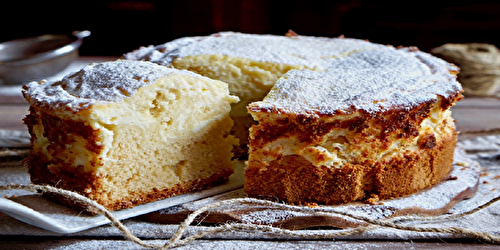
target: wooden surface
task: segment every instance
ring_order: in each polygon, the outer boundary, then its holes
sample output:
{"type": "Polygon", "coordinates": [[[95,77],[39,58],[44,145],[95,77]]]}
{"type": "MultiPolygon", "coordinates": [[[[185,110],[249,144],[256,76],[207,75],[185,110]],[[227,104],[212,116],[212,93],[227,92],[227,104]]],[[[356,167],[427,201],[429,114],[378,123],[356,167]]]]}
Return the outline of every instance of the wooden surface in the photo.
{"type": "MultiPolygon", "coordinates": [[[[430,241],[329,241],[322,240],[314,241],[281,241],[259,240],[241,240],[233,241],[212,239],[214,240],[201,240],[189,245],[177,249],[273,249],[318,249],[322,248],[339,249],[354,248],[371,249],[375,248],[380,249],[422,248],[429,249],[498,249],[498,245],[483,244],[472,240],[456,240],[445,242],[440,240],[430,241]]],[[[492,134],[500,134],[500,99],[488,98],[467,97],[453,108],[453,116],[456,120],[457,127],[460,132],[459,139],[472,138],[479,135],[492,134]]],[[[101,243],[108,245],[111,243],[118,248],[139,248],[138,246],[121,238],[81,238],[68,236],[62,237],[52,237],[0,236],[0,249],[47,249],[68,247],[68,249],[87,249],[91,246],[97,246],[101,243]]],[[[28,110],[28,105],[20,95],[21,86],[0,86],[0,129],[19,130],[27,130],[22,121],[28,110]]]]}

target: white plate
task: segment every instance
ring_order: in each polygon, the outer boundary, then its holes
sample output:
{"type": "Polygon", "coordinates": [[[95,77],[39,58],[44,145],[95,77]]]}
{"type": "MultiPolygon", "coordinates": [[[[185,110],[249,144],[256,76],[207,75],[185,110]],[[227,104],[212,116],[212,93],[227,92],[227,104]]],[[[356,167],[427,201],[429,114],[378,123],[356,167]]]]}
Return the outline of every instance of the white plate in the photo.
{"type": "MultiPolygon", "coordinates": [[[[35,194],[31,195],[23,195],[10,199],[0,198],[0,211],[16,219],[37,227],[59,233],[73,233],[111,223],[105,216],[101,215],[94,216],[80,213],[77,211],[50,201],[38,195],[35,194]]],[[[235,172],[227,183],[207,190],[180,195],[165,199],[136,206],[130,209],[125,209],[113,212],[113,214],[117,219],[121,220],[138,216],[169,207],[196,200],[237,189],[242,187],[244,182],[243,173],[243,163],[238,163],[235,168],[235,172]]]]}

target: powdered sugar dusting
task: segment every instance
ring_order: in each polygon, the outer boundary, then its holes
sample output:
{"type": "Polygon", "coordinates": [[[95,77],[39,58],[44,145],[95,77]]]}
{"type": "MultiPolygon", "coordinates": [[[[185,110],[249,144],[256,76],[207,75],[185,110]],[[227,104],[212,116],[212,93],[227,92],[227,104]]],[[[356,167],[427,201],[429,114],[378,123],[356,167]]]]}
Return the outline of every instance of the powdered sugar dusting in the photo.
{"type": "Polygon", "coordinates": [[[331,114],[339,111],[344,113],[357,109],[373,112],[403,105],[409,108],[422,102],[435,100],[440,96],[447,97],[461,91],[461,86],[450,72],[459,70],[446,62],[429,54],[410,48],[398,49],[357,39],[296,36],[289,37],[283,36],[246,34],[231,32],[223,32],[204,37],[181,38],[159,46],[143,48],[125,55],[125,58],[137,60],[147,60],[164,65],[169,65],[177,58],[200,55],[222,55],[290,65],[300,65],[313,70],[290,71],[278,81],[267,97],[261,102],[250,104],[251,111],[274,109],[284,112],[315,114],[331,114]]]}
{"type": "Polygon", "coordinates": [[[178,50],[180,48],[201,40],[205,37],[201,37],[185,37],[177,39],[167,43],[156,46],[151,45],[146,47],[139,48],[138,50],[125,54],[124,58],[128,60],[134,60],[149,61],[154,62],[161,65],[169,66],[174,58],[177,57],[176,53],[178,50]]]}
{"type": "Polygon", "coordinates": [[[460,84],[455,80],[455,76],[449,73],[450,67],[447,63],[422,52],[410,52],[406,50],[397,50],[391,47],[385,47],[374,50],[367,50],[353,53],[346,57],[331,59],[328,70],[321,72],[306,70],[295,70],[289,72],[279,79],[268,95],[263,101],[251,104],[249,108],[256,112],[260,109],[275,109],[281,112],[334,114],[337,110],[347,114],[354,109],[359,110],[365,110],[370,112],[383,110],[402,105],[409,108],[425,101],[437,99],[438,94],[445,97],[462,90],[460,84]]]}
{"type": "Polygon", "coordinates": [[[180,72],[187,74],[195,75],[194,73],[167,68],[153,63],[148,62],[124,60],[90,64],[79,71],[71,74],[59,81],[51,83],[43,81],[39,83],[33,82],[24,87],[24,94],[32,105],[35,102],[40,102],[49,106],[58,107],[65,106],[75,109],[83,108],[96,102],[116,102],[131,96],[140,88],[150,84],[159,78],[175,72],[180,72]]]}
{"type": "Polygon", "coordinates": [[[240,215],[240,220],[247,223],[264,224],[272,224],[277,222],[284,221],[288,219],[293,217],[304,216],[304,213],[292,211],[283,212],[282,210],[275,210],[267,208],[263,208],[262,210],[250,211],[248,213],[244,213],[240,215]]]}
{"type": "Polygon", "coordinates": [[[181,38],[155,47],[150,46],[124,55],[125,58],[133,60],[145,60],[154,62],[163,65],[170,65],[175,58],[180,58],[190,56],[216,54],[250,59],[256,61],[262,61],[292,65],[302,65],[311,68],[316,68],[323,69],[327,67],[329,59],[344,56],[354,51],[381,48],[386,46],[379,45],[356,39],[327,38],[299,36],[292,37],[268,35],[262,35],[246,34],[231,32],[224,32],[214,34],[210,36],[202,37],[181,38]]]}

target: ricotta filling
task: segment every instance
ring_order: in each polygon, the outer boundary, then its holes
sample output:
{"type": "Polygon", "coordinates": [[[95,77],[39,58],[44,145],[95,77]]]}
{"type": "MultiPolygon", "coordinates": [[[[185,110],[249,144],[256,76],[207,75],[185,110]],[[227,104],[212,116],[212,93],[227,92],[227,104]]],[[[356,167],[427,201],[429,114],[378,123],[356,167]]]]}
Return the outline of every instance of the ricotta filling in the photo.
{"type": "Polygon", "coordinates": [[[437,143],[450,137],[454,132],[454,121],[449,110],[441,111],[438,103],[435,108],[431,111],[430,116],[423,120],[419,129],[419,135],[411,139],[403,138],[394,141],[385,149],[378,149],[373,145],[369,143],[362,146],[363,148],[353,149],[351,143],[345,139],[347,134],[352,132],[346,129],[342,130],[333,130],[324,136],[321,143],[309,145],[300,141],[297,136],[283,137],[266,144],[260,149],[256,150],[262,158],[262,162],[268,164],[272,161],[284,156],[297,155],[301,156],[315,166],[323,166],[335,168],[342,168],[345,164],[358,162],[364,157],[359,153],[366,150],[377,151],[373,160],[380,161],[398,156],[408,151],[417,151],[420,147],[418,142],[421,137],[433,134],[437,143]]]}

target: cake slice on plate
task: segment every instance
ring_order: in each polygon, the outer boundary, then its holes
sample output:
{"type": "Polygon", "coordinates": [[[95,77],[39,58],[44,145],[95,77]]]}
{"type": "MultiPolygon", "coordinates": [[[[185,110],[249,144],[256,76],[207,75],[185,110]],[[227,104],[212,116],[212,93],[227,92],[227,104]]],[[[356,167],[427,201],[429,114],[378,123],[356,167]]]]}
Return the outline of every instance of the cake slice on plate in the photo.
{"type": "MultiPolygon", "coordinates": [[[[237,102],[239,98],[229,95],[227,84],[186,71],[171,69],[148,62],[119,60],[111,62],[94,63],[58,82],[34,82],[23,86],[23,94],[30,104],[30,109],[25,121],[31,135],[31,154],[24,162],[28,167],[32,182],[36,184],[46,184],[75,191],[96,201],[111,210],[121,209],[179,194],[210,187],[225,182],[233,172],[232,149],[237,140],[228,133],[233,123],[229,115],[231,104],[237,102]]],[[[61,197],[55,198],[74,207],[78,205],[61,197]]]]}

